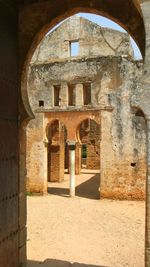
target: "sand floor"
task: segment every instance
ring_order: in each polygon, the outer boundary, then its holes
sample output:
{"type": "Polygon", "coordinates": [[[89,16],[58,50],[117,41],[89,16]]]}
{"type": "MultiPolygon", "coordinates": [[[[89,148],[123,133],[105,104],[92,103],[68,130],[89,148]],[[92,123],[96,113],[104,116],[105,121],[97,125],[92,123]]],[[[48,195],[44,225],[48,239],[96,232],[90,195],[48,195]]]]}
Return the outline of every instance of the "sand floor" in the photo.
{"type": "Polygon", "coordinates": [[[86,267],[90,266],[95,267],[144,267],[144,222],[145,202],[99,200],[99,194],[98,190],[99,184],[99,174],[89,172],[76,177],[76,192],[77,196],[73,198],[68,197],[68,175],[65,175],[65,181],[61,183],[49,183],[49,190],[50,194],[47,196],[34,196],[28,197],[28,234],[27,241],[28,267],[82,267],[86,267]]]}

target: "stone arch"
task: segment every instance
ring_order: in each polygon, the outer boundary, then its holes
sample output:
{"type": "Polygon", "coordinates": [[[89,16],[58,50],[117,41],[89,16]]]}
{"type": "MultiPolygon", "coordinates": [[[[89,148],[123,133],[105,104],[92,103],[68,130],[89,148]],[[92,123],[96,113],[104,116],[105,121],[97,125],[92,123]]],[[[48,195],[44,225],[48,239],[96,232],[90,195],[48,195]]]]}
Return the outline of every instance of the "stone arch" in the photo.
{"type": "Polygon", "coordinates": [[[83,152],[85,152],[86,156],[86,164],[85,164],[87,169],[99,170],[100,166],[100,135],[101,137],[100,128],[100,123],[99,123],[95,120],[88,118],[87,118],[80,123],[78,127],[78,134],[77,132],[78,139],[78,143],[79,141],[81,148],[82,146],[81,161],[83,161],[82,156],[83,152]],[[86,147],[86,152],[82,150],[85,149],[86,147]]]}
{"type": "Polygon", "coordinates": [[[63,123],[62,121],[58,119],[55,119],[53,120],[46,125],[46,136],[47,140],[50,140],[50,132],[49,132],[51,127],[55,126],[58,122],[59,123],[63,124],[63,125],[67,132],[67,128],[65,124],[64,125],[64,121],[63,123]]]}
{"type": "Polygon", "coordinates": [[[27,94],[27,71],[29,64],[30,60],[35,49],[42,38],[49,29],[53,27],[59,22],[68,17],[78,12],[89,12],[94,13],[99,15],[103,15],[114,20],[126,29],[132,36],[137,42],[144,57],[145,37],[144,24],[140,8],[140,4],[136,1],[136,5],[134,0],[117,1],[100,1],[88,1],[84,0],[82,1],[78,0],[70,2],[71,1],[64,0],[61,4],[62,10],[60,6],[56,1],[51,1],[49,8],[46,7],[46,3],[39,3],[36,8],[36,4],[31,5],[25,8],[25,13],[23,10],[20,18],[21,22],[25,22],[27,24],[27,28],[23,25],[21,26],[27,29],[27,33],[23,32],[22,31],[20,35],[24,43],[25,44],[21,43],[20,49],[22,54],[20,59],[21,61],[20,65],[21,67],[21,83],[22,99],[23,103],[20,110],[22,119],[28,118],[29,119],[33,118],[34,116],[30,107],[27,94]],[[45,10],[42,10],[45,14],[41,11],[41,7],[45,4],[45,10]],[[107,7],[108,5],[110,10],[105,9],[105,2],[107,7]],[[41,12],[43,18],[38,17],[41,12]],[[31,21],[32,22],[33,30],[30,26],[31,21]],[[39,20],[34,18],[34,15],[39,18],[39,20]],[[35,13],[33,10],[35,7],[35,13]],[[27,19],[29,14],[29,20],[27,19]]]}
{"type": "Polygon", "coordinates": [[[91,118],[93,117],[87,117],[83,119],[78,123],[78,125],[76,129],[76,133],[77,141],[81,144],[82,143],[80,135],[80,128],[82,124],[83,123],[89,120],[89,121],[93,121],[94,122],[98,125],[100,126],[100,121],[99,117],[91,118]]]}
{"type": "Polygon", "coordinates": [[[59,120],[54,120],[49,123],[48,124],[46,128],[46,135],[48,140],[47,147],[47,151],[45,151],[47,155],[45,158],[47,158],[47,181],[52,182],[56,181],[59,182],[63,180],[64,180],[65,157],[65,146],[67,138],[67,130],[65,125],[59,120]]]}

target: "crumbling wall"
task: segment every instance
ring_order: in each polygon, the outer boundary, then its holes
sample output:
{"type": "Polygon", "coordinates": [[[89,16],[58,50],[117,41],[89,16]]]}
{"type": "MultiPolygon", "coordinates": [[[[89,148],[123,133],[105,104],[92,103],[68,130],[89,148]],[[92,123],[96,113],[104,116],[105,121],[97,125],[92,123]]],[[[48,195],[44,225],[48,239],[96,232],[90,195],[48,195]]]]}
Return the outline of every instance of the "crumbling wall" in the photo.
{"type": "Polygon", "coordinates": [[[43,122],[43,114],[39,114],[39,115],[35,117],[35,119],[30,121],[27,127],[27,155],[26,159],[27,173],[27,191],[32,192],[39,193],[43,193],[47,192],[47,184],[45,184],[44,177],[44,157],[45,147],[44,143],[43,122]]]}
{"type": "MultiPolygon", "coordinates": [[[[146,137],[145,122],[143,117],[137,115],[136,111],[131,108],[131,98],[136,92],[137,84],[139,79],[142,74],[142,63],[133,61],[128,35],[110,30],[102,29],[98,26],[82,18],[75,17],[73,20],[69,19],[51,34],[52,39],[47,35],[38,49],[33,59],[30,69],[28,85],[28,91],[30,104],[37,118],[43,112],[47,112],[51,110],[59,111],[64,110],[76,112],[76,116],[84,110],[99,109],[101,120],[101,133],[100,150],[98,142],[95,149],[90,143],[88,148],[91,152],[92,158],[95,152],[97,153],[99,160],[95,161],[95,166],[91,159],[87,160],[88,167],[93,168],[100,165],[100,193],[102,197],[106,197],[128,199],[128,198],[143,199],[145,195],[146,157],[146,137]],[[79,57],[70,57],[68,50],[69,43],[74,40],[79,40],[79,57]],[[84,94],[86,95],[85,88],[87,88],[87,94],[91,91],[90,102],[85,104],[84,94]],[[58,94],[59,99],[55,99],[55,92],[56,88],[60,90],[58,94]],[[73,101],[69,96],[69,89],[73,91],[73,101]],[[73,102],[72,107],[68,102],[73,102]],[[58,102],[56,107],[54,102],[58,102]]],[[[76,169],[79,173],[79,163],[76,169]]],[[[32,120],[31,124],[36,123],[32,120]]],[[[77,129],[72,130],[77,131],[77,129]]]]}
{"type": "Polygon", "coordinates": [[[136,86],[135,77],[141,75],[141,64],[139,63],[126,64],[126,60],[124,60],[120,66],[120,71],[122,83],[117,90],[109,96],[111,103],[114,108],[112,112],[102,111],[101,114],[102,131],[101,132],[102,136],[101,147],[101,189],[100,187],[101,196],[105,197],[125,199],[143,199],[145,195],[146,160],[146,125],[145,120],[143,117],[135,115],[135,111],[131,109],[130,101],[136,90],[136,86]]]}
{"type": "Polygon", "coordinates": [[[80,132],[80,139],[82,143],[86,145],[86,161],[84,160],[86,167],[86,169],[100,170],[100,125],[98,125],[95,121],[86,119],[88,120],[85,121],[81,124],[79,132],[80,132]]]}
{"type": "MultiPolygon", "coordinates": [[[[128,198],[143,199],[145,195],[146,160],[146,137],[144,120],[139,118],[131,108],[130,101],[136,89],[136,82],[140,76],[142,71],[142,63],[133,61],[125,57],[96,57],[92,58],[66,60],[53,63],[41,64],[32,66],[29,83],[30,83],[30,92],[32,92],[32,98],[28,96],[34,109],[40,112],[38,105],[38,100],[42,95],[44,102],[49,101],[49,105],[44,106],[46,111],[55,109],[50,105],[51,101],[47,93],[49,89],[49,96],[52,95],[52,88],[54,83],[62,84],[63,90],[63,96],[66,97],[67,93],[67,84],[72,83],[80,89],[83,83],[91,81],[91,105],[87,106],[81,106],[81,91],[77,89],[77,96],[76,94],[77,104],[73,108],[77,113],[79,108],[84,110],[89,109],[99,108],[101,112],[101,118],[102,120],[101,127],[100,160],[99,165],[101,169],[101,179],[100,188],[101,196],[115,198],[128,198]],[[78,98],[80,104],[78,107],[78,98]]],[[[61,109],[72,110],[63,99],[63,106],[60,105],[57,109],[61,112],[61,109]]]]}
{"type": "Polygon", "coordinates": [[[77,41],[79,44],[79,57],[104,56],[118,56],[120,55],[133,56],[133,52],[131,46],[129,36],[127,33],[120,32],[115,30],[101,27],[95,23],[92,22],[84,18],[77,16],[72,16],[60,25],[59,27],[47,34],[37,48],[32,59],[32,64],[36,64],[42,62],[53,62],[58,59],[70,58],[70,46],[72,41],[77,41]]]}

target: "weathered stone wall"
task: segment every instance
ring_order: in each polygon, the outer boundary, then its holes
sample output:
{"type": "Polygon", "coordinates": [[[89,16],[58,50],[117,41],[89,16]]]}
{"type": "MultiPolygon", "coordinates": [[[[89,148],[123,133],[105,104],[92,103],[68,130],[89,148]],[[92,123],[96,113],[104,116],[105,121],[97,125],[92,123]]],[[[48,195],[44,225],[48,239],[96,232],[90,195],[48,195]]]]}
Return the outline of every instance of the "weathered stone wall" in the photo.
{"type": "Polygon", "coordinates": [[[49,142],[48,149],[47,154],[48,152],[48,170],[47,168],[48,174],[48,181],[51,182],[59,182],[63,180],[64,178],[64,172],[65,148],[65,143],[64,126],[58,121],[54,121],[53,123],[49,125],[48,130],[49,134],[48,135],[49,142]]]}
{"type": "Polygon", "coordinates": [[[18,56],[17,29],[18,29],[16,16],[11,5],[7,6],[6,2],[0,1],[0,78],[0,153],[0,267],[15,267],[19,266],[18,260],[20,255],[22,263],[25,259],[25,239],[19,238],[23,235],[26,236],[26,230],[25,225],[26,221],[25,210],[21,212],[19,201],[25,203],[25,191],[19,182],[19,142],[18,99],[18,62],[17,58],[18,56]]]}
{"type": "Polygon", "coordinates": [[[64,178],[64,146],[60,145],[51,145],[49,146],[48,157],[48,181],[51,182],[59,182],[63,180],[64,178]]]}
{"type": "Polygon", "coordinates": [[[100,148],[100,134],[101,136],[100,129],[100,125],[98,125],[93,121],[91,121],[90,126],[90,131],[88,136],[87,145],[87,153],[86,168],[89,169],[93,169],[100,170],[100,155],[101,157],[100,148]]]}
{"type": "Polygon", "coordinates": [[[114,30],[102,27],[81,17],[77,16],[73,16],[63,23],[56,29],[46,36],[39,45],[35,52],[31,62],[32,64],[36,64],[40,62],[47,62],[51,61],[53,62],[57,59],[62,59],[70,57],[70,45],[72,41],[78,41],[79,45],[79,57],[104,56],[112,55],[113,56],[118,55],[116,56],[123,55],[132,56],[133,53],[130,42],[129,35],[126,33],[119,32],[114,30]]]}
{"type": "Polygon", "coordinates": [[[38,193],[42,193],[47,191],[47,184],[45,189],[44,178],[44,143],[43,122],[43,114],[40,115],[38,115],[34,121],[30,121],[27,127],[27,154],[26,160],[27,168],[27,191],[29,191],[38,193]],[[30,138],[28,138],[29,135],[30,138]]]}
{"type": "Polygon", "coordinates": [[[80,139],[82,143],[86,145],[87,154],[86,157],[86,161],[84,160],[85,165],[86,163],[86,168],[88,169],[99,170],[100,168],[100,125],[98,125],[95,121],[86,119],[86,121],[81,124],[80,129],[80,139]]]}
{"type": "MultiPolygon", "coordinates": [[[[130,104],[131,98],[135,95],[138,80],[142,74],[142,62],[135,62],[131,57],[125,56],[103,56],[91,55],[87,57],[75,57],[51,59],[46,62],[31,65],[29,76],[28,91],[30,104],[37,118],[40,111],[43,112],[67,110],[68,112],[74,110],[79,117],[80,112],[87,109],[94,110],[96,107],[101,113],[101,132],[100,155],[101,176],[100,183],[100,188],[101,196],[115,198],[130,198],[143,199],[145,195],[146,159],[146,143],[145,123],[144,118],[136,115],[136,110],[132,109],[130,104]],[[91,101],[88,105],[84,105],[83,93],[83,89],[86,84],[90,85],[91,91],[91,101]],[[75,89],[75,106],[68,106],[68,90],[71,84],[75,89]],[[59,86],[60,90],[59,106],[54,107],[54,96],[55,88],[59,86]],[[39,107],[39,101],[43,101],[44,107],[39,107]]],[[[34,175],[34,164],[32,167],[32,178],[34,175]]],[[[68,120],[66,127],[70,127],[70,121],[68,120]]],[[[75,133],[78,130],[74,128],[75,133]]]]}
{"type": "Polygon", "coordinates": [[[45,109],[53,108],[54,106],[52,103],[53,93],[56,85],[60,85],[60,99],[61,99],[59,107],[64,108],[70,108],[67,101],[65,101],[68,97],[68,90],[69,84],[75,85],[76,91],[76,108],[83,108],[83,98],[82,89],[83,85],[89,83],[91,86],[91,106],[93,107],[104,106],[109,105],[109,93],[114,89],[120,86],[122,82],[121,78],[122,72],[121,68],[122,62],[130,64],[132,64],[132,61],[129,61],[124,58],[120,57],[111,57],[103,57],[81,58],[76,58],[68,60],[60,61],[53,63],[41,64],[32,66],[29,79],[29,100],[33,110],[36,111],[39,107],[39,100],[43,100],[45,109]],[[65,86],[65,93],[61,91],[64,91],[65,86]]]}

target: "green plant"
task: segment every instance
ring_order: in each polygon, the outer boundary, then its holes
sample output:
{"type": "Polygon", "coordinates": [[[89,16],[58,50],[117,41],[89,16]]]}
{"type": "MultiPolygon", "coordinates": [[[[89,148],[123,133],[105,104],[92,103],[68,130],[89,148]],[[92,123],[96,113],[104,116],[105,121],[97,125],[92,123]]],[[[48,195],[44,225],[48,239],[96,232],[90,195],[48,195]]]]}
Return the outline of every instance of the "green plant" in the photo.
{"type": "Polygon", "coordinates": [[[83,144],[82,147],[82,158],[87,158],[87,148],[86,144],[83,144]]]}

